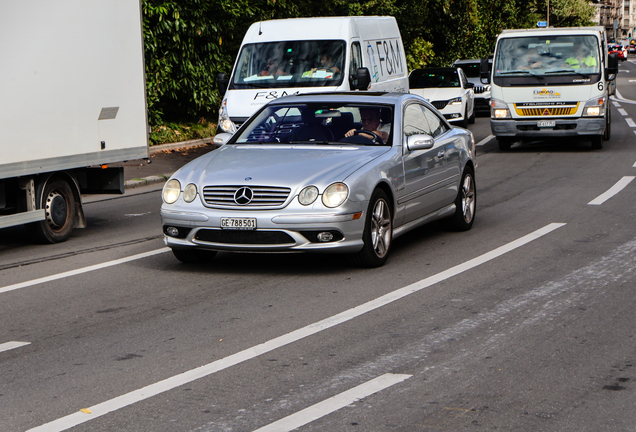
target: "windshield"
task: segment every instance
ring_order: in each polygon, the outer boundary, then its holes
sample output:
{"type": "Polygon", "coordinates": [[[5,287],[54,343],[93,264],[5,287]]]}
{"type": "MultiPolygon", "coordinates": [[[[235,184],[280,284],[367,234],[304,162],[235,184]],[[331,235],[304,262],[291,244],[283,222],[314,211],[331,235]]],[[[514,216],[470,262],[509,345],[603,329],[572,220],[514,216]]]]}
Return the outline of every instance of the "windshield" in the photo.
{"type": "MultiPolygon", "coordinates": [[[[532,82],[551,83],[581,83],[581,76],[590,79],[586,82],[597,81],[599,77],[590,77],[590,75],[600,75],[600,65],[599,52],[597,38],[591,35],[587,36],[548,36],[505,38],[500,40],[498,47],[493,69],[496,84],[501,85],[505,83],[505,79],[512,77],[519,78],[530,77],[532,82]]],[[[520,84],[525,82],[517,79],[515,83],[520,84]]],[[[526,79],[525,83],[529,83],[526,79]]]]}
{"type": "Polygon", "coordinates": [[[244,89],[251,88],[299,87],[336,86],[342,82],[343,76],[345,48],[345,42],[336,40],[305,40],[301,41],[285,41],[243,45],[241,50],[230,88],[244,89]]]}
{"type": "Polygon", "coordinates": [[[247,122],[233,142],[237,144],[263,144],[267,143],[280,144],[302,143],[307,144],[323,144],[344,143],[362,145],[391,145],[391,139],[393,115],[392,107],[381,105],[330,103],[309,104],[268,105],[257,115],[247,122]]]}
{"type": "Polygon", "coordinates": [[[457,64],[456,66],[461,68],[464,72],[467,78],[480,78],[480,65],[479,61],[474,63],[465,63],[457,64]]]}
{"type": "Polygon", "coordinates": [[[409,77],[409,86],[413,89],[424,88],[447,87],[460,87],[460,82],[457,70],[455,69],[419,69],[412,72],[409,77]]]}

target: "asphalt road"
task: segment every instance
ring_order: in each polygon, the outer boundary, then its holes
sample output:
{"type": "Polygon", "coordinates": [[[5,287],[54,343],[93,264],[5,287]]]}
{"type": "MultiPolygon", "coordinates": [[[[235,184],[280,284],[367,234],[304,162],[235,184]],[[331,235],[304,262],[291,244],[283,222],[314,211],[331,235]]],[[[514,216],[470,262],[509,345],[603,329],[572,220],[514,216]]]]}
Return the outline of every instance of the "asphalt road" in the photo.
{"type": "Polygon", "coordinates": [[[617,99],[612,102],[612,138],[597,152],[586,142],[538,142],[518,144],[503,154],[490,134],[488,119],[480,116],[471,127],[478,143],[477,216],[472,231],[452,234],[433,223],[396,240],[388,263],[380,269],[352,269],[338,256],[280,254],[219,254],[211,264],[202,266],[180,264],[162,245],[159,214],[161,185],[137,189],[121,197],[90,199],[84,205],[89,228],[75,231],[67,243],[45,246],[28,244],[20,227],[0,232],[0,430],[147,431],[447,431],[511,430],[518,431],[632,431],[636,422],[635,262],[636,236],[634,231],[636,154],[636,64],[621,63],[617,99]]]}

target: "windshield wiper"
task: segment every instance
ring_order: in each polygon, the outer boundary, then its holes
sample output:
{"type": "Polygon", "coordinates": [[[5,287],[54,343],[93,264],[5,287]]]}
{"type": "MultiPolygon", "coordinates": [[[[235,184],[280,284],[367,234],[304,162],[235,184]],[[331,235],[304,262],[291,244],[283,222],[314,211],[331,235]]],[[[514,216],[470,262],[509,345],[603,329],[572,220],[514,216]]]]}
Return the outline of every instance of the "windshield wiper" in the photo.
{"type": "Polygon", "coordinates": [[[514,71],[510,71],[498,72],[498,75],[516,75],[520,74],[533,76],[534,77],[540,80],[543,80],[543,76],[538,75],[527,70],[512,70],[514,71]]]}
{"type": "Polygon", "coordinates": [[[552,71],[548,71],[544,74],[546,75],[555,74],[565,73],[570,74],[575,74],[589,79],[589,75],[582,73],[572,69],[561,69],[559,70],[552,71]]]}

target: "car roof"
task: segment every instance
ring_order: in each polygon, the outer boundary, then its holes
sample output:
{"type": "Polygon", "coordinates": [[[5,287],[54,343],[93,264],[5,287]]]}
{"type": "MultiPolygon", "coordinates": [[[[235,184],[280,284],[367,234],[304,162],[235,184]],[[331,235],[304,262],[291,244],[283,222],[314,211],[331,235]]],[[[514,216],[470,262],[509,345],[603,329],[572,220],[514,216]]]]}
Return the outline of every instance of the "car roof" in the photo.
{"type": "Polygon", "coordinates": [[[445,71],[454,71],[458,69],[457,67],[436,67],[432,68],[427,68],[415,69],[411,71],[411,73],[418,72],[418,73],[422,71],[425,72],[431,72],[436,71],[434,72],[445,71]]]}
{"type": "Polygon", "coordinates": [[[390,104],[398,104],[404,97],[415,96],[409,93],[385,92],[363,92],[356,91],[352,92],[332,92],[316,93],[294,94],[287,96],[281,97],[269,103],[271,104],[286,103],[292,102],[297,103],[332,102],[361,103],[390,104]]]}

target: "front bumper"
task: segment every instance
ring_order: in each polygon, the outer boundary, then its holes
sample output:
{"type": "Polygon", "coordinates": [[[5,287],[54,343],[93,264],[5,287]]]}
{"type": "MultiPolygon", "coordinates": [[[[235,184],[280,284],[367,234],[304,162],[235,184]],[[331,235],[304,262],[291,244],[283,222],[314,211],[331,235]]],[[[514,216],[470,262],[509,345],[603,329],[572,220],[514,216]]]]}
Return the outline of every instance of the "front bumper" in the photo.
{"type": "Polygon", "coordinates": [[[206,208],[205,212],[170,209],[164,204],[160,212],[164,234],[164,243],[169,247],[177,249],[202,249],[223,251],[272,252],[333,252],[351,253],[359,251],[363,247],[362,235],[364,227],[366,203],[361,203],[359,212],[348,211],[316,214],[312,213],[293,213],[282,211],[261,210],[251,211],[226,211],[206,208]],[[221,217],[248,218],[255,218],[257,230],[235,230],[221,229],[221,217]],[[332,240],[322,242],[318,238],[318,234],[328,232],[333,236],[332,240]],[[168,227],[178,228],[178,235],[168,235],[168,227]],[[354,218],[355,213],[360,217],[354,218]]]}
{"type": "Polygon", "coordinates": [[[586,118],[575,118],[527,119],[521,120],[515,119],[495,120],[491,119],[491,130],[493,134],[498,137],[539,138],[547,138],[570,137],[599,135],[603,134],[605,126],[605,119],[602,117],[586,118]],[[538,127],[537,124],[541,120],[555,120],[555,127],[538,127]]]}

